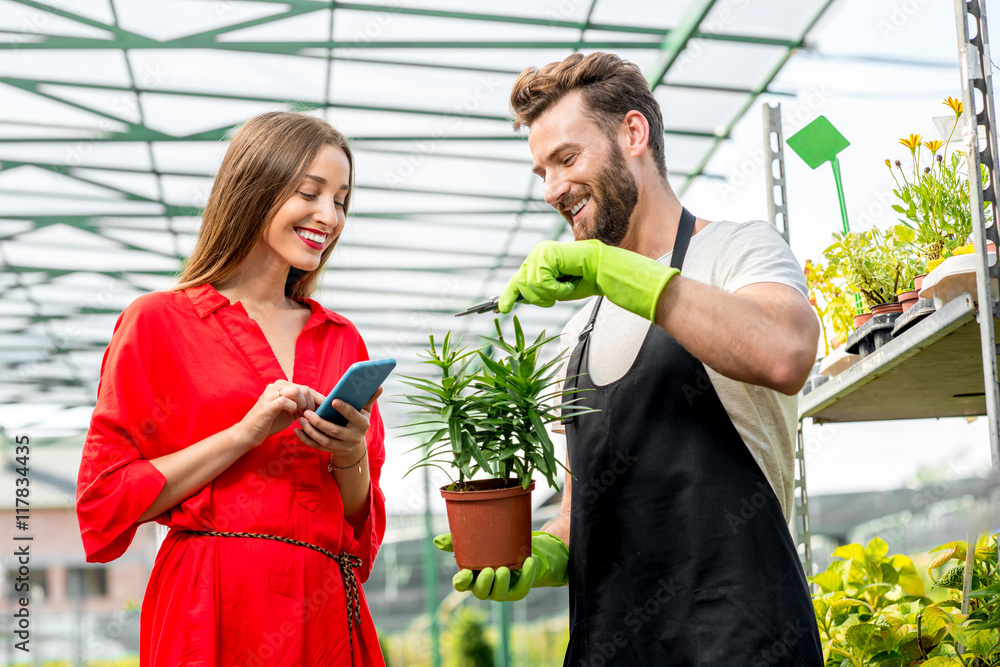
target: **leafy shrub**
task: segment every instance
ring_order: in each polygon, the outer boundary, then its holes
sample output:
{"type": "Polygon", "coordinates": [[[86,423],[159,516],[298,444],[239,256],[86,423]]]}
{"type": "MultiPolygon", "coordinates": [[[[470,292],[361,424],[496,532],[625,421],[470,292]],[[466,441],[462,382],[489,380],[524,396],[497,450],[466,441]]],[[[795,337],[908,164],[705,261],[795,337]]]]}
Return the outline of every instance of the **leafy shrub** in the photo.
{"type": "MultiPolygon", "coordinates": [[[[841,546],[832,555],[837,558],[825,571],[810,579],[820,590],[812,597],[827,667],[899,667],[914,665],[929,667],[983,667],[1000,665],[1000,575],[997,564],[997,537],[982,537],[976,544],[969,614],[960,613],[964,572],[964,564],[950,569],[934,582],[933,587],[947,591],[946,599],[936,602],[927,597],[924,584],[911,560],[905,555],[888,556],[888,544],[875,537],[866,547],[856,544],[841,546]]],[[[967,547],[964,542],[953,542],[934,549],[931,553],[942,552],[932,563],[928,573],[954,560],[964,561],[967,547]]]]}

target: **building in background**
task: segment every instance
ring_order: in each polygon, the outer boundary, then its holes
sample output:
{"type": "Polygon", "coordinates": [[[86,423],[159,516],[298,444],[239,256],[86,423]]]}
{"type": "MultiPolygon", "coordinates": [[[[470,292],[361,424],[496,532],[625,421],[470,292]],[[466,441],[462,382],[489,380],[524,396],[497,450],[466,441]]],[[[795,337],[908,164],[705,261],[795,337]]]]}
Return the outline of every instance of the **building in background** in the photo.
{"type": "MultiPolygon", "coordinates": [[[[14,543],[13,537],[31,536],[30,555],[31,616],[30,659],[39,665],[51,660],[72,660],[76,665],[83,659],[114,658],[138,652],[139,638],[139,607],[154,561],[158,544],[153,524],[140,526],[132,544],[123,556],[107,564],[87,564],[75,511],[76,483],[83,445],[82,437],[50,442],[31,442],[29,460],[30,496],[26,530],[18,530],[17,521],[26,518],[15,509],[15,444],[4,437],[0,443],[0,524],[5,548],[14,543]]],[[[17,655],[10,635],[12,612],[17,607],[15,586],[18,566],[15,559],[4,558],[3,593],[0,611],[5,620],[0,629],[3,645],[0,649],[0,664],[24,660],[26,655],[17,655]]]]}

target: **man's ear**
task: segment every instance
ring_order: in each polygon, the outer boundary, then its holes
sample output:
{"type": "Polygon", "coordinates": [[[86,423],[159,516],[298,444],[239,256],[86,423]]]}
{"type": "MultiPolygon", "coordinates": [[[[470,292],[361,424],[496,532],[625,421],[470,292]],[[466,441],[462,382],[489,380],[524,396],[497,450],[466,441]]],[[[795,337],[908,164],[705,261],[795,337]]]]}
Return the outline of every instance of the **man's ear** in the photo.
{"type": "Polygon", "coordinates": [[[649,135],[650,130],[648,121],[643,114],[635,110],[628,111],[623,120],[623,131],[627,154],[632,157],[636,157],[642,154],[647,148],[650,136],[649,135]]]}

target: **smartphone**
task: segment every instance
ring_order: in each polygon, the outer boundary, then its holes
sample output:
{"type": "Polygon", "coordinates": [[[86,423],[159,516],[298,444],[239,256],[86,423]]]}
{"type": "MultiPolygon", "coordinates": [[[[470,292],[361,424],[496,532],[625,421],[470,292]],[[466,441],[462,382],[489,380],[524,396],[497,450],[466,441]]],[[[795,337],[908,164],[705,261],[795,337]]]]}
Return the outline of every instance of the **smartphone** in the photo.
{"type": "Polygon", "coordinates": [[[350,366],[315,413],[323,419],[340,426],[346,426],[348,422],[346,418],[332,406],[333,400],[340,399],[360,411],[372,397],[396,365],[396,360],[389,358],[356,362],[350,366]]]}

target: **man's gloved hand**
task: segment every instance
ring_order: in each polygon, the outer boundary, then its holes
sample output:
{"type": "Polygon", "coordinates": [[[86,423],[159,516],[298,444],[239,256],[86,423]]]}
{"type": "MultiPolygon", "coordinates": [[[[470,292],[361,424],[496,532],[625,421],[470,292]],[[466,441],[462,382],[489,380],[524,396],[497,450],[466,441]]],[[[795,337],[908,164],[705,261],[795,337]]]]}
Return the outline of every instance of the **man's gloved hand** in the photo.
{"type": "Polygon", "coordinates": [[[597,295],[604,296],[617,305],[650,320],[655,322],[657,302],[665,286],[679,271],[637,253],[604,244],[596,240],[558,242],[546,241],[538,244],[504,288],[498,304],[499,312],[510,312],[519,295],[528,303],[549,308],[556,301],[574,300],[597,295]],[[567,282],[559,282],[560,275],[577,278],[567,282]]]}
{"type": "MultiPolygon", "coordinates": [[[[468,569],[462,569],[453,577],[453,587],[459,591],[471,590],[479,600],[514,601],[523,599],[533,587],[557,587],[567,585],[568,548],[560,538],[546,532],[534,531],[531,539],[532,555],[526,559],[520,570],[511,570],[506,567],[483,569],[477,573],[468,569]]],[[[444,551],[453,552],[451,533],[446,533],[433,538],[434,546],[444,551]]]]}

